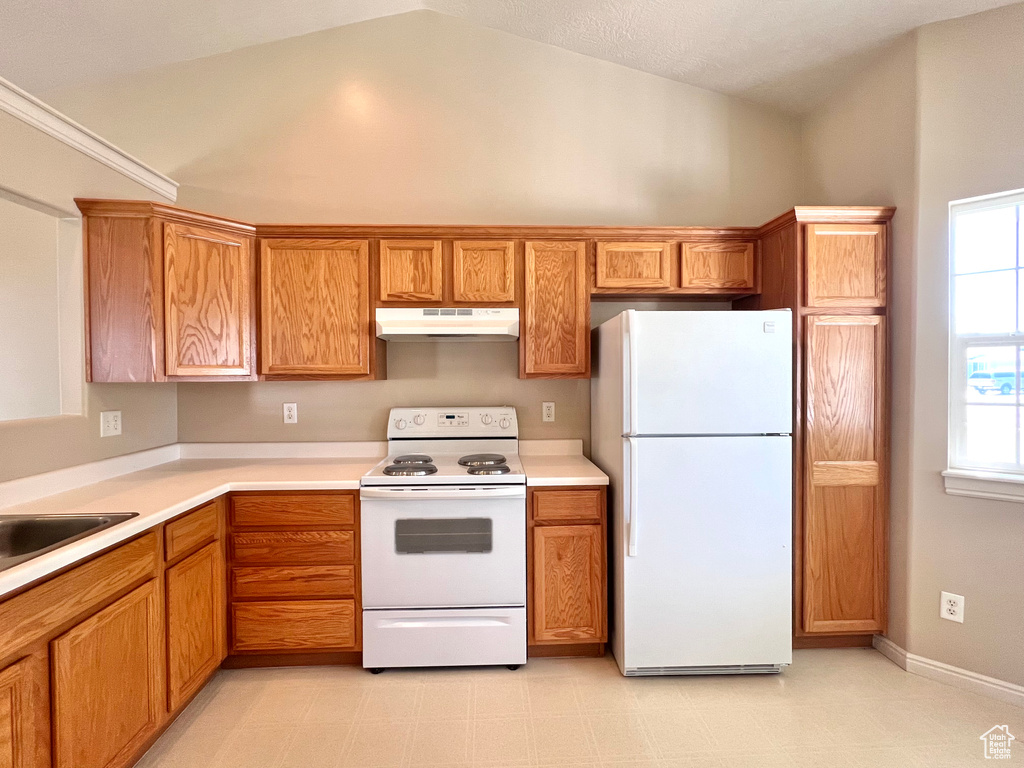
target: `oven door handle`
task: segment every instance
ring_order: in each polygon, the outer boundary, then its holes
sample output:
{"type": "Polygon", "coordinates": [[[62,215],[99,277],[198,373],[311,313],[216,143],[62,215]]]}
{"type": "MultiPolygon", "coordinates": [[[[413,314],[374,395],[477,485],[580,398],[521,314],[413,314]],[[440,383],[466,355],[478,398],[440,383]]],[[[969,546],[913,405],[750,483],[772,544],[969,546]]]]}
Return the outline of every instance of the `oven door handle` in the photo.
{"type": "Polygon", "coordinates": [[[385,499],[393,501],[439,500],[457,500],[526,498],[526,486],[506,486],[459,488],[424,487],[423,486],[394,488],[395,487],[380,488],[364,487],[360,489],[360,499],[385,499]]]}

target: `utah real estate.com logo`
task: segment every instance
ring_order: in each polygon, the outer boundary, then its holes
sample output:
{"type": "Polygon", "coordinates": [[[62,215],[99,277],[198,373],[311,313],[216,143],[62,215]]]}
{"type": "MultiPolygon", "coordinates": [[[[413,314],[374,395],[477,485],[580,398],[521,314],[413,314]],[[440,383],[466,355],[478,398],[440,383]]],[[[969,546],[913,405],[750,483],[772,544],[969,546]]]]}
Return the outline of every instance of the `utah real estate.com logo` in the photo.
{"type": "Polygon", "coordinates": [[[1016,739],[1009,731],[1007,725],[997,725],[979,737],[984,743],[984,755],[985,759],[1010,759],[1012,755],[1011,752],[1012,742],[1016,739]]]}

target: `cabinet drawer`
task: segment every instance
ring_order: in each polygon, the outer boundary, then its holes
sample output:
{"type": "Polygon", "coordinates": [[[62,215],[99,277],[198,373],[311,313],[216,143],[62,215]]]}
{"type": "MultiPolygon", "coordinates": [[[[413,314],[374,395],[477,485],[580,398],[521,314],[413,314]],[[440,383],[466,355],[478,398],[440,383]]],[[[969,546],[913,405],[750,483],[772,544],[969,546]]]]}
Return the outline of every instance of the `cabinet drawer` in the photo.
{"type": "Polygon", "coordinates": [[[531,493],[533,519],[535,523],[554,523],[563,524],[571,522],[588,523],[600,523],[602,518],[602,502],[604,489],[591,488],[575,490],[536,490],[531,493]]]}
{"type": "Polygon", "coordinates": [[[354,562],[354,533],[350,531],[276,531],[238,533],[231,536],[232,554],[232,563],[242,565],[315,565],[319,564],[334,565],[354,562]]]}
{"type": "Polygon", "coordinates": [[[234,598],[252,598],[353,597],[355,593],[356,577],[354,565],[292,566],[236,567],[231,570],[231,593],[234,598]]]}
{"type": "Polygon", "coordinates": [[[317,600],[309,601],[247,602],[232,604],[233,634],[233,651],[319,650],[324,649],[350,648],[355,645],[355,604],[353,600],[317,600]]]}
{"type": "Polygon", "coordinates": [[[333,494],[305,495],[243,496],[231,498],[231,523],[236,528],[305,527],[337,528],[354,526],[355,518],[355,494],[333,494]]]}
{"type": "Polygon", "coordinates": [[[218,531],[218,524],[219,506],[216,502],[169,523],[165,527],[165,560],[170,561],[215,539],[218,531]]]}

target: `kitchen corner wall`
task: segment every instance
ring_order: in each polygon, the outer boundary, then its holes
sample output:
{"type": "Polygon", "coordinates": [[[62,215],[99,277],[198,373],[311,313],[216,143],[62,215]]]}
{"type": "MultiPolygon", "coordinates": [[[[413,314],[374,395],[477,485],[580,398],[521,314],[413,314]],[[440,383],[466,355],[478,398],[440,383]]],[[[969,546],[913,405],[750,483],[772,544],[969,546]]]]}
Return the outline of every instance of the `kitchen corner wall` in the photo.
{"type": "MultiPolygon", "coordinates": [[[[722,225],[758,225],[798,203],[799,135],[796,120],[742,101],[426,11],[417,11],[150,71],[114,83],[45,96],[48,101],[123,148],[145,159],[181,183],[179,204],[260,222],[722,225]]],[[[585,381],[520,381],[514,344],[389,344],[389,381],[178,385],[178,438],[183,441],[380,440],[383,436],[390,406],[507,403],[519,408],[524,438],[589,438],[589,383],[585,381]],[[281,403],[298,402],[299,424],[282,424],[281,403]],[[539,410],[546,399],[556,402],[556,423],[542,423],[539,410]]],[[[595,304],[595,319],[609,311],[609,305],[595,304]]]]}
{"type": "MultiPolygon", "coordinates": [[[[50,417],[0,421],[0,482],[174,443],[177,435],[176,413],[177,401],[175,384],[85,384],[80,379],[81,341],[82,263],[81,231],[73,196],[159,198],[150,189],[10,114],[0,111],[0,197],[47,212],[57,230],[57,241],[47,243],[62,253],[57,275],[58,285],[45,296],[32,296],[30,301],[68,302],[67,318],[62,317],[60,330],[50,329],[51,337],[59,333],[61,354],[79,358],[62,369],[62,376],[73,375],[73,384],[53,381],[56,372],[50,372],[51,382],[40,382],[40,387],[57,386],[65,397],[63,404],[80,399],[69,395],[74,385],[80,386],[81,407],[74,401],[71,410],[82,412],[50,417]],[[124,435],[111,438],[99,438],[99,412],[108,409],[122,410],[124,435]],[[64,324],[73,315],[75,322],[64,324]]],[[[5,205],[0,233],[0,248],[26,248],[32,224],[5,205]]],[[[15,292],[17,301],[24,302],[30,297],[25,273],[3,273],[3,290],[15,292]]],[[[12,368],[25,363],[17,351],[0,344],[1,364],[12,368]]],[[[20,253],[27,265],[31,259],[52,260],[56,254],[35,244],[36,253],[20,253]]],[[[9,333],[11,329],[0,322],[0,333],[9,333]]]]}
{"type": "Polygon", "coordinates": [[[1024,97],[1024,5],[1016,5],[924,27],[889,50],[852,85],[838,93],[804,122],[808,186],[805,197],[809,204],[895,204],[892,303],[893,422],[890,635],[895,642],[913,654],[1024,686],[1024,656],[1020,651],[1024,628],[1024,506],[1018,503],[949,496],[944,492],[941,471],[946,468],[948,380],[948,202],[1024,187],[1024,125],[1019,116],[1024,97]],[[964,624],[939,619],[939,594],[943,590],[966,596],[964,624]]]}

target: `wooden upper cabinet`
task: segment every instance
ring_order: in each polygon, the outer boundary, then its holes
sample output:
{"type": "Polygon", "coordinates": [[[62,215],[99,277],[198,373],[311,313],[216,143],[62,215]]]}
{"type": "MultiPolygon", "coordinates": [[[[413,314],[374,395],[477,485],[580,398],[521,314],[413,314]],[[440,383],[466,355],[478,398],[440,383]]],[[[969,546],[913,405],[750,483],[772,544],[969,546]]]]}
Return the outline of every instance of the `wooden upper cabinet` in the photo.
{"type": "Polygon", "coordinates": [[[806,306],[811,307],[883,307],[886,303],[887,224],[823,224],[806,224],[805,235],[805,252],[806,306]]]}
{"type": "Polygon", "coordinates": [[[452,293],[455,302],[472,303],[510,303],[515,301],[515,249],[513,241],[455,241],[453,245],[453,278],[452,293]]]}
{"type": "Polygon", "coordinates": [[[590,371],[590,302],[586,262],[586,243],[579,241],[558,241],[554,242],[526,242],[525,254],[524,320],[520,340],[520,377],[542,376],[549,377],[586,378],[590,371]]]}
{"type": "Polygon", "coordinates": [[[25,658],[0,671],[0,768],[50,768],[50,729],[49,706],[47,693],[49,672],[46,651],[25,658]]]}
{"type": "Polygon", "coordinates": [[[151,580],[51,642],[52,673],[53,751],[53,768],[121,768],[155,733],[164,718],[166,696],[164,681],[165,648],[161,593],[158,580],[151,580]]]}
{"type": "Polygon", "coordinates": [[[443,292],[442,244],[440,240],[380,240],[379,265],[380,302],[438,302],[442,300],[443,292]]]}
{"type": "Polygon", "coordinates": [[[680,282],[681,288],[698,292],[704,289],[726,289],[740,291],[755,291],[757,287],[756,276],[755,244],[751,242],[733,241],[717,242],[682,242],[681,253],[680,282]]]}
{"type": "Polygon", "coordinates": [[[602,642],[606,639],[606,584],[603,527],[599,525],[538,526],[533,529],[533,643],[559,643],[602,642]]]}
{"type": "Polygon", "coordinates": [[[212,543],[166,571],[166,576],[168,671],[168,707],[172,711],[197,692],[219,666],[224,657],[226,647],[225,566],[220,544],[212,543]]]}
{"type": "Polygon", "coordinates": [[[253,308],[251,304],[252,266],[252,239],[229,236],[211,229],[167,223],[164,237],[166,368],[167,376],[192,376],[247,375],[252,372],[251,343],[253,308]]]}
{"type": "Polygon", "coordinates": [[[668,242],[598,242],[596,256],[595,287],[599,289],[654,289],[671,287],[671,264],[672,244],[668,242]]]}
{"type": "Polygon", "coordinates": [[[371,351],[372,331],[370,318],[369,243],[365,240],[274,240],[261,240],[260,247],[261,354],[260,373],[273,375],[368,376],[371,372],[371,351]]]}
{"type": "Polygon", "coordinates": [[[873,633],[886,631],[887,442],[885,318],[877,315],[807,316],[804,345],[805,387],[804,483],[803,608],[804,630],[809,633],[873,633]]]}

